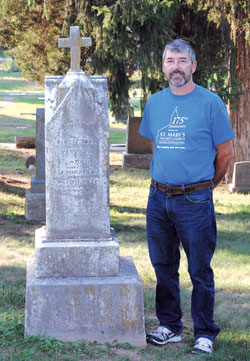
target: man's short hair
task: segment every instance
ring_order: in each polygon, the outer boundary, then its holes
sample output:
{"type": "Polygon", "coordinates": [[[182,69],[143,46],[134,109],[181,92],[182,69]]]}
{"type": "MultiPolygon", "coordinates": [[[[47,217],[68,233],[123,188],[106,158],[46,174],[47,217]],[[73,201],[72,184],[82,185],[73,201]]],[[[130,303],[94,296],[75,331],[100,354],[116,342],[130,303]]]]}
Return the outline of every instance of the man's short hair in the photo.
{"type": "Polygon", "coordinates": [[[165,58],[167,50],[181,52],[187,50],[190,56],[192,62],[193,64],[196,60],[195,54],[193,49],[191,45],[186,41],[182,39],[176,39],[166,44],[163,54],[163,61],[165,58]]]}

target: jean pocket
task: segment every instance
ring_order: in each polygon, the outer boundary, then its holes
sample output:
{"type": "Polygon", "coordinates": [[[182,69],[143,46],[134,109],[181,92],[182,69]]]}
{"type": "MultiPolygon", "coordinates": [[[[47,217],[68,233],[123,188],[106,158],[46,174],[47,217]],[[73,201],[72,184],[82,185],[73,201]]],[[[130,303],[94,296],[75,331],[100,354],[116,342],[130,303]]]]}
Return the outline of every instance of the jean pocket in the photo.
{"type": "Polygon", "coordinates": [[[210,203],[211,201],[211,189],[209,188],[207,189],[206,189],[194,192],[186,195],[186,200],[191,203],[196,204],[201,204],[210,203]]]}
{"type": "Polygon", "coordinates": [[[151,183],[149,193],[149,197],[153,197],[156,191],[156,189],[151,183]]]}

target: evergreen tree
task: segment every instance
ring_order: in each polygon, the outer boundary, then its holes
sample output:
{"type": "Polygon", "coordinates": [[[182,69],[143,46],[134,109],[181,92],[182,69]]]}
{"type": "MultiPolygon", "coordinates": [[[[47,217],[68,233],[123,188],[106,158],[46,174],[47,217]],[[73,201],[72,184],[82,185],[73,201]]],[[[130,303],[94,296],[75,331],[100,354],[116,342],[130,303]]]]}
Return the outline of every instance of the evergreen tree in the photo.
{"type": "MultiPolygon", "coordinates": [[[[249,20],[250,8],[250,4],[249,0],[222,0],[218,1],[212,0],[192,0],[192,5],[196,4],[198,8],[205,8],[208,13],[208,19],[214,22],[222,29],[221,37],[223,42],[226,33],[226,45],[227,49],[225,61],[229,70],[228,79],[227,79],[231,97],[234,100],[229,103],[230,118],[236,135],[234,142],[234,149],[235,153],[234,162],[250,160],[250,24],[249,20]],[[228,38],[228,28],[230,37],[228,38]]],[[[233,172],[233,163],[232,161],[227,174],[228,181],[230,180],[233,172]]]]}
{"type": "Polygon", "coordinates": [[[58,50],[57,45],[58,37],[68,37],[70,25],[79,25],[81,30],[81,36],[91,36],[94,44],[89,48],[81,49],[81,67],[89,74],[106,74],[108,78],[110,104],[114,113],[118,114],[124,105],[128,105],[131,76],[135,71],[140,75],[144,104],[150,94],[166,86],[166,81],[161,71],[162,52],[167,41],[179,37],[183,37],[191,41],[197,51],[199,68],[196,73],[196,81],[206,87],[215,72],[219,73],[223,52],[217,52],[218,42],[215,38],[218,31],[212,23],[208,27],[206,22],[207,12],[191,9],[185,2],[181,3],[177,0],[110,0],[100,1],[67,0],[50,2],[43,0],[24,0],[16,2],[15,0],[1,0],[0,29],[0,41],[3,45],[8,46],[27,79],[43,82],[45,74],[64,74],[69,68],[70,59],[67,50],[58,50]],[[207,53],[211,54],[208,60],[207,53]]]}
{"type": "Polygon", "coordinates": [[[236,156],[235,160],[250,159],[249,127],[250,112],[249,99],[250,80],[249,75],[250,54],[249,47],[250,30],[249,20],[249,0],[188,0],[184,1],[174,0],[88,0],[0,0],[1,7],[0,20],[0,44],[9,48],[27,79],[43,82],[45,74],[63,75],[70,67],[70,58],[67,49],[59,50],[57,46],[58,37],[68,37],[70,25],[80,25],[81,36],[92,36],[93,46],[81,50],[81,66],[87,74],[106,74],[108,78],[110,106],[114,113],[118,115],[123,105],[128,105],[131,76],[135,71],[140,75],[144,98],[144,103],[151,93],[166,87],[166,81],[161,71],[162,52],[167,41],[181,37],[191,42],[197,54],[198,68],[195,74],[195,82],[218,92],[226,102],[231,99],[230,109],[231,117],[237,136],[235,144],[236,156]],[[233,108],[236,96],[238,109],[233,108]],[[239,84],[242,94],[239,98],[239,84]]]}

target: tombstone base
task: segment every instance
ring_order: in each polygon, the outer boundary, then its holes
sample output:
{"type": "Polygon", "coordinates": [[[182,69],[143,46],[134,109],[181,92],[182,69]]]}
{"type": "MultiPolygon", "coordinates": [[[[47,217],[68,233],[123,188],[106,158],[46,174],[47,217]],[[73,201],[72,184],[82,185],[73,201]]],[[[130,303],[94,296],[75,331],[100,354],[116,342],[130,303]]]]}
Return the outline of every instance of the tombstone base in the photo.
{"type": "Polygon", "coordinates": [[[234,184],[230,184],[229,186],[229,190],[233,193],[238,193],[249,194],[250,192],[250,187],[244,186],[237,186],[239,187],[232,185],[234,184]]]}
{"type": "Polygon", "coordinates": [[[31,177],[31,187],[32,193],[45,193],[45,183],[44,179],[39,179],[35,177],[31,177]]]}
{"type": "Polygon", "coordinates": [[[119,246],[118,241],[113,234],[110,241],[105,240],[95,241],[58,240],[52,241],[46,239],[46,231],[45,226],[36,230],[35,236],[36,258],[36,277],[43,278],[52,277],[50,278],[79,277],[90,277],[95,276],[100,277],[115,276],[119,275],[119,246]]]}
{"type": "Polygon", "coordinates": [[[46,217],[46,216],[45,193],[33,193],[29,190],[31,189],[26,189],[26,196],[25,213],[25,217],[27,220],[44,221],[45,221],[46,217]]]}
{"type": "Polygon", "coordinates": [[[124,152],[123,154],[122,167],[127,168],[147,169],[149,170],[153,155],[151,154],[132,154],[126,153],[124,152]]]}
{"type": "Polygon", "coordinates": [[[144,313],[142,284],[131,257],[120,258],[120,275],[115,277],[60,278],[61,279],[49,278],[35,278],[35,261],[28,262],[27,271],[26,302],[25,309],[25,334],[28,336],[36,336],[41,335],[55,338],[62,341],[68,341],[72,342],[82,339],[104,343],[107,342],[112,343],[115,339],[118,342],[127,342],[135,346],[145,346],[146,342],[144,320],[144,313]]]}

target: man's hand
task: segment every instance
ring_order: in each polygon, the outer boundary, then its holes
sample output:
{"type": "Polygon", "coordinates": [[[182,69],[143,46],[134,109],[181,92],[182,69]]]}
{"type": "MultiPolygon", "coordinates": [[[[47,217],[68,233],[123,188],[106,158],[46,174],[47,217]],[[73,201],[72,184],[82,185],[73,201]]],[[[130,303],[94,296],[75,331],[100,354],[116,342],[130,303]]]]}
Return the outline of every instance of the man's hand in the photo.
{"type": "Polygon", "coordinates": [[[233,149],[232,140],[230,140],[224,143],[223,143],[216,147],[217,151],[217,153],[214,164],[215,166],[215,173],[213,181],[214,183],[215,188],[225,176],[230,160],[233,158],[234,153],[233,149]]]}

